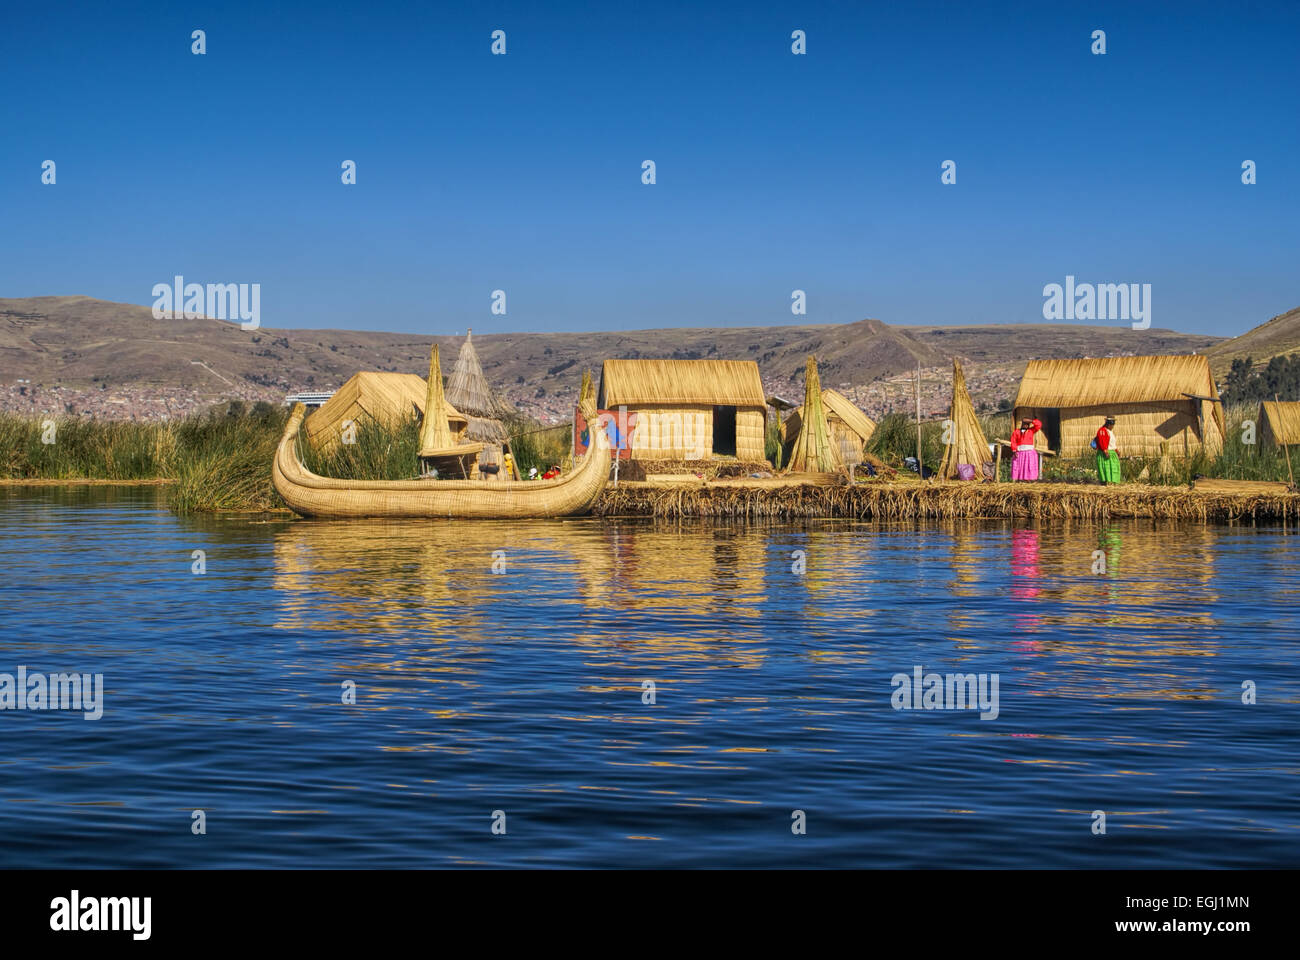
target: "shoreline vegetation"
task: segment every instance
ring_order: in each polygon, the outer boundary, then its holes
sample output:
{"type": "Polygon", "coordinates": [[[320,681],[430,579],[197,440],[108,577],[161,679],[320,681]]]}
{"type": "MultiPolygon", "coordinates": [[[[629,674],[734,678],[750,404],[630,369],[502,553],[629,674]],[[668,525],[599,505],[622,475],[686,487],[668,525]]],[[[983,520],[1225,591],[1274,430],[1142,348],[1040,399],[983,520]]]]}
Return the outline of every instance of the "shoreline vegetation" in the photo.
{"type": "MultiPolygon", "coordinates": [[[[1098,484],[1092,458],[1043,457],[1042,482],[1031,484],[923,480],[903,467],[904,459],[917,456],[917,423],[902,413],[883,417],[866,448],[875,462],[887,465],[868,479],[862,466],[852,486],[844,475],[810,483],[714,479],[728,467],[723,459],[700,482],[660,485],[625,481],[605,491],[591,511],[597,516],[776,518],[841,517],[895,519],[950,518],[1069,518],[1092,519],[1146,517],[1211,522],[1300,518],[1300,493],[1188,489],[1195,478],[1292,482],[1284,453],[1244,442],[1243,421],[1256,419],[1257,406],[1242,404],[1225,410],[1229,428],[1224,448],[1217,457],[1123,459],[1123,485],[1107,489],[1098,484]]],[[[289,411],[266,402],[247,406],[236,400],[203,414],[168,422],[101,421],[68,416],[39,419],[0,413],[0,484],[165,484],[168,506],[176,513],[280,513],[286,509],[271,484],[271,463],[289,411]]],[[[368,422],[359,423],[355,443],[320,451],[301,445],[298,451],[311,471],[340,479],[413,479],[419,440],[418,423],[413,419],[390,430],[368,422]]],[[[533,465],[540,471],[567,458],[568,426],[549,427],[521,419],[508,424],[515,455],[524,473],[533,465]]],[[[921,425],[922,462],[936,468],[943,456],[942,424],[928,421],[921,425]]],[[[1010,416],[1006,412],[978,418],[989,439],[1007,435],[1010,416]]],[[[998,480],[1009,481],[1010,462],[1004,458],[998,480]]],[[[778,454],[770,433],[768,459],[778,454]]]]}

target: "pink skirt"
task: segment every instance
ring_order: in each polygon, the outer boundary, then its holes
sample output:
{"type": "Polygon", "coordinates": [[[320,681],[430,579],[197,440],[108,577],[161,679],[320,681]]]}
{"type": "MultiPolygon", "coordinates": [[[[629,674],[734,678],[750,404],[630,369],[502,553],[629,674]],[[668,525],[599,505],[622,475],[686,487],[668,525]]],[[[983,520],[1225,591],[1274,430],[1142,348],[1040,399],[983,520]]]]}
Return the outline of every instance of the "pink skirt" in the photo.
{"type": "Polygon", "coordinates": [[[1031,450],[1015,451],[1011,472],[1011,480],[1016,481],[1035,481],[1039,479],[1039,455],[1037,451],[1031,450]]]}

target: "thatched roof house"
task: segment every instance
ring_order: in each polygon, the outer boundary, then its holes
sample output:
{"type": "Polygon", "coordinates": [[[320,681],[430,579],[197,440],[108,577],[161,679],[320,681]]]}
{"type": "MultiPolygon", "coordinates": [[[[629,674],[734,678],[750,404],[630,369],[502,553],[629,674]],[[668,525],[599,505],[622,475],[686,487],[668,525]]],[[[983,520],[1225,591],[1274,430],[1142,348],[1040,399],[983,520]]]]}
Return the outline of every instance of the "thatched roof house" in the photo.
{"type": "MultiPolygon", "coordinates": [[[[347,421],[354,421],[359,426],[368,419],[392,430],[407,418],[423,416],[427,390],[426,381],[417,375],[385,372],[359,372],[351,377],[322,405],[306,419],[303,429],[309,441],[318,446],[328,446],[338,441],[347,421]]],[[[463,440],[469,420],[444,400],[444,412],[451,436],[458,440],[463,440]]]]}
{"type": "Polygon", "coordinates": [[[1090,443],[1107,415],[1116,416],[1116,444],[1122,456],[1160,456],[1164,446],[1170,456],[1185,457],[1203,449],[1213,454],[1221,450],[1226,429],[1222,407],[1205,355],[1035,360],[1028,363],[1013,409],[1013,426],[1026,416],[1042,420],[1047,446],[1068,458],[1090,453],[1090,443]]]}
{"type": "Polygon", "coordinates": [[[446,389],[446,400],[468,417],[468,438],[489,443],[499,443],[506,439],[507,433],[502,419],[510,409],[493,391],[487,381],[472,341],[472,331],[467,331],[467,337],[460,350],[446,389]]]}
{"type": "Polygon", "coordinates": [[[1264,447],[1272,447],[1300,445],[1300,402],[1277,401],[1266,401],[1261,403],[1257,421],[1257,442],[1264,447]]]}
{"type": "Polygon", "coordinates": [[[695,460],[729,455],[743,461],[764,460],[765,399],[757,364],[751,361],[703,360],[649,360],[609,359],[603,365],[598,398],[599,409],[615,410],[622,406],[640,414],[630,447],[633,459],[695,460]]]}
{"type": "MultiPolygon", "coordinates": [[[[859,463],[863,461],[865,448],[876,428],[876,423],[846,397],[835,390],[827,388],[821,390],[821,403],[833,440],[840,448],[842,453],[847,452],[853,461],[859,463]]],[[[791,448],[801,426],[804,408],[801,404],[782,422],[782,442],[787,451],[791,448]]]]}

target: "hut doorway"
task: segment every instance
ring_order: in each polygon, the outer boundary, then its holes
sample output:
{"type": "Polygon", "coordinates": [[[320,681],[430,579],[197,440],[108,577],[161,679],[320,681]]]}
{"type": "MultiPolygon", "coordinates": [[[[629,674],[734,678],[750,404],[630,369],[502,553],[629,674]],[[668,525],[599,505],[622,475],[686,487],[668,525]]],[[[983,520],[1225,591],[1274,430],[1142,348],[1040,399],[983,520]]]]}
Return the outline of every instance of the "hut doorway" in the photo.
{"type": "Polygon", "coordinates": [[[714,455],[735,456],[737,448],[736,441],[737,406],[713,406],[713,424],[712,451],[714,455]]]}
{"type": "Polygon", "coordinates": [[[1048,449],[1059,452],[1061,451],[1061,413],[1060,408],[1045,408],[1042,414],[1043,432],[1047,442],[1048,449]]]}

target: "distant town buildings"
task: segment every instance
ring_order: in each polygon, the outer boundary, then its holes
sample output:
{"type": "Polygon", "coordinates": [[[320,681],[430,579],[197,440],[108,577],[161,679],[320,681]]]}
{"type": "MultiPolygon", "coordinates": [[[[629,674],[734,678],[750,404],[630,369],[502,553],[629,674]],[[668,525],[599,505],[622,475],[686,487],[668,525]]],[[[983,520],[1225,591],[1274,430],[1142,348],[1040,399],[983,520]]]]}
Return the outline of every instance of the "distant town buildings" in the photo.
{"type": "MultiPolygon", "coordinates": [[[[0,411],[32,416],[69,415],[108,420],[147,420],[178,419],[201,413],[217,404],[237,398],[251,404],[262,400],[278,405],[299,401],[309,406],[318,406],[331,396],[339,383],[324,389],[300,390],[286,394],[283,384],[234,381],[218,390],[155,385],[71,387],[61,384],[33,384],[26,378],[0,384],[0,411]]],[[[891,412],[915,417],[914,370],[863,384],[827,382],[877,422],[891,412]]],[[[969,391],[978,413],[993,413],[1004,408],[1010,416],[1010,401],[1024,369],[1024,362],[1005,361],[980,363],[963,358],[969,391]]],[[[571,421],[579,382],[576,375],[561,388],[540,389],[536,383],[507,385],[501,391],[508,404],[520,414],[550,425],[571,421]]],[[[951,366],[941,365],[921,369],[921,410],[923,420],[946,416],[951,394],[951,366]]],[[[765,395],[802,396],[803,378],[763,376],[765,395]]]]}
{"type": "Polygon", "coordinates": [[[334,391],[316,392],[302,392],[290,394],[285,398],[285,403],[290,405],[301,402],[306,408],[315,408],[321,406],[333,396],[334,391]]]}

